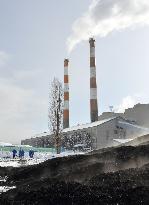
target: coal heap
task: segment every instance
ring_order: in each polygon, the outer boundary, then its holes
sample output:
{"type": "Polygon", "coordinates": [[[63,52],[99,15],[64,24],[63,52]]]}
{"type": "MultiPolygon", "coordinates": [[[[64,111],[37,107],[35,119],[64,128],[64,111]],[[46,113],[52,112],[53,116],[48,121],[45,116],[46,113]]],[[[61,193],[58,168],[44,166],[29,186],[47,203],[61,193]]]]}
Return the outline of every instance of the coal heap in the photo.
{"type": "Polygon", "coordinates": [[[49,160],[41,164],[27,167],[13,168],[0,168],[0,176],[9,176],[5,185],[10,186],[16,186],[16,188],[0,195],[0,204],[27,204],[54,205],[97,204],[107,205],[108,204],[118,205],[125,204],[129,205],[139,204],[149,204],[149,145],[141,145],[143,146],[133,147],[130,146],[126,147],[110,148],[94,151],[90,154],[66,157],[49,160]]]}

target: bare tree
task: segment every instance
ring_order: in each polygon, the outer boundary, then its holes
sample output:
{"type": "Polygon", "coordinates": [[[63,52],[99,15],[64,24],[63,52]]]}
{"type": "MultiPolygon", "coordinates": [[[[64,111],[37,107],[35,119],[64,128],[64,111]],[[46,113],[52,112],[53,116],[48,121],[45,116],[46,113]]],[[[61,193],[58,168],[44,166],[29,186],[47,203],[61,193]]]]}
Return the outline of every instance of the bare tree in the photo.
{"type": "Polygon", "coordinates": [[[49,105],[49,127],[52,132],[54,135],[55,141],[55,145],[57,153],[58,154],[60,153],[61,143],[61,132],[63,127],[62,122],[63,124],[63,90],[62,83],[56,78],[55,77],[51,84],[50,92],[50,96],[48,97],[50,98],[49,105]]]}

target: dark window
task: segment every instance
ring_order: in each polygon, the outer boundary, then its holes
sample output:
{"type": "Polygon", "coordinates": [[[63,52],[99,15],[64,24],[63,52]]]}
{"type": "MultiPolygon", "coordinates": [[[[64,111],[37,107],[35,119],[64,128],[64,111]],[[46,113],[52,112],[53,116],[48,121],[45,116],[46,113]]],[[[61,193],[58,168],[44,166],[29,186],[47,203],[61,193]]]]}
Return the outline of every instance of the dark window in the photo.
{"type": "Polygon", "coordinates": [[[118,131],[116,130],[114,130],[114,134],[118,134],[118,131]]]}

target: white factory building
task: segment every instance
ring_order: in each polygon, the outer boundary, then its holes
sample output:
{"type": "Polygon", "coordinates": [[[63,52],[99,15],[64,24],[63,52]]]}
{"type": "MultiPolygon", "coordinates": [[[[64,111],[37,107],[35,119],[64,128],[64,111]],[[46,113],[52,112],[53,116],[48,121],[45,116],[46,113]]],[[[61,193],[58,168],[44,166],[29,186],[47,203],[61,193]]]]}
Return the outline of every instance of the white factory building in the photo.
{"type": "Polygon", "coordinates": [[[121,117],[113,117],[115,118],[111,118],[87,124],[76,126],[71,128],[67,128],[63,130],[63,134],[65,134],[69,136],[74,135],[74,133],[84,132],[85,133],[89,133],[94,140],[93,141],[93,148],[96,149],[102,148],[109,147],[122,143],[127,142],[143,134],[145,134],[149,133],[149,129],[137,125],[121,117]]]}
{"type": "MultiPolygon", "coordinates": [[[[79,143],[85,143],[84,141],[80,142],[80,141],[75,139],[80,138],[80,134],[82,136],[82,140],[84,140],[84,136],[88,135],[87,134],[91,136],[92,142],[92,146],[91,144],[92,149],[96,149],[114,146],[125,142],[128,142],[135,138],[144,134],[148,134],[149,133],[149,129],[137,125],[133,122],[127,120],[121,117],[113,117],[115,118],[111,118],[86,124],[76,126],[69,128],[64,129],[62,133],[62,137],[65,142],[66,139],[72,139],[73,143],[73,147],[74,146],[79,143]]],[[[52,145],[53,141],[53,137],[54,136],[49,133],[45,132],[44,133],[36,135],[31,138],[24,140],[22,140],[21,144],[27,144],[32,146],[43,147],[47,147],[52,145]]],[[[63,142],[61,143],[66,145],[65,146],[67,149],[67,143],[63,142]]]]}

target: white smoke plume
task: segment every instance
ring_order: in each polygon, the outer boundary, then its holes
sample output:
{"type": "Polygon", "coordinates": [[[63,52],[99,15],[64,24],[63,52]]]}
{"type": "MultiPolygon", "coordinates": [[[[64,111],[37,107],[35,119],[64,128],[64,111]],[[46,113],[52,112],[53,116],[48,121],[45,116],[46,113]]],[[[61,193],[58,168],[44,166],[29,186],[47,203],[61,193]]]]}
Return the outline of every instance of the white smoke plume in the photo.
{"type": "Polygon", "coordinates": [[[137,104],[138,100],[135,96],[128,96],[124,98],[123,97],[121,104],[118,106],[117,106],[115,111],[119,113],[123,113],[126,111],[124,110],[130,108],[134,107],[135,104],[137,104]]]}
{"type": "Polygon", "coordinates": [[[84,40],[88,40],[89,38],[94,36],[104,37],[114,31],[119,31],[127,28],[145,25],[149,25],[149,0],[92,0],[92,2],[87,12],[85,13],[73,23],[71,36],[67,39],[67,45],[69,53],[78,43],[79,43],[84,40]]]}

